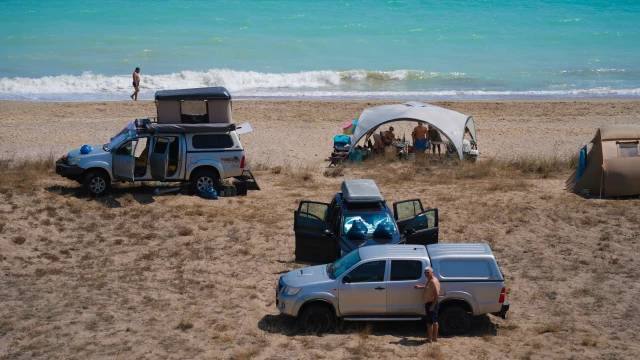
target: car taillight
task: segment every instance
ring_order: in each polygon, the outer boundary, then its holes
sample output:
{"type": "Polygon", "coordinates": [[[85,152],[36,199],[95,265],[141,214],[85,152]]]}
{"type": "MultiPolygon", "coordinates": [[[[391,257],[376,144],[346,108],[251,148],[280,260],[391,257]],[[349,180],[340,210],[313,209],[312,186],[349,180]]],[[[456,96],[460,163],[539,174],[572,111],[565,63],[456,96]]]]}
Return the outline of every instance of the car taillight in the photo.
{"type": "Polygon", "coordinates": [[[499,303],[504,303],[506,296],[506,287],[503,287],[501,291],[499,299],[499,303]]]}
{"type": "Polygon", "coordinates": [[[245,158],[244,154],[241,160],[240,167],[241,168],[243,169],[245,166],[245,158]]]}

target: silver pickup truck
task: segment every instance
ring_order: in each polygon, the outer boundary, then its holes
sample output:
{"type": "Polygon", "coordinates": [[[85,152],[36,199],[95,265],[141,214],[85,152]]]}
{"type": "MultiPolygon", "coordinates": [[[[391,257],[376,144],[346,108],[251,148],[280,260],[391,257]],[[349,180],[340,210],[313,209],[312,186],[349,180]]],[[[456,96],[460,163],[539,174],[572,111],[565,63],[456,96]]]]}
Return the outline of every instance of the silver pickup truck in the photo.
{"type": "Polygon", "coordinates": [[[439,323],[441,332],[450,335],[464,334],[470,328],[470,317],[489,313],[504,318],[509,307],[504,280],[489,245],[478,243],[469,244],[457,243],[453,244],[411,245],[382,245],[362,247],[347,254],[331,264],[308,267],[291,271],[279,278],[276,290],[276,306],[282,314],[297,317],[299,325],[315,331],[328,331],[339,318],[346,321],[374,321],[421,320],[425,313],[422,289],[414,289],[415,285],[425,283],[424,267],[432,266],[435,275],[441,283],[439,323]]]}

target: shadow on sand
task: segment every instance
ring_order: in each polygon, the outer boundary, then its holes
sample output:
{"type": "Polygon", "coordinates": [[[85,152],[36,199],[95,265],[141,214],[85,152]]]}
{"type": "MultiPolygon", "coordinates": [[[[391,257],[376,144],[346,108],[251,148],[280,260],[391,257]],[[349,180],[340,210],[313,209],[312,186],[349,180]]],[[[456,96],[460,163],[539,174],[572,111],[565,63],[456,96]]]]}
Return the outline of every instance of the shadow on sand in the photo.
{"type": "MultiPolygon", "coordinates": [[[[425,344],[427,332],[425,323],[420,321],[394,321],[390,322],[340,322],[332,334],[365,334],[369,336],[394,336],[399,340],[389,342],[392,344],[407,346],[420,346],[425,344]]],[[[310,335],[322,336],[322,334],[317,334],[311,333],[297,326],[295,318],[284,315],[265,315],[258,323],[258,328],[269,333],[279,333],[287,336],[310,335]]],[[[473,337],[496,336],[499,325],[493,323],[488,315],[484,315],[472,318],[470,330],[465,334],[456,337],[473,337]]],[[[447,336],[440,335],[445,339],[447,336]]]]}
{"type": "Polygon", "coordinates": [[[131,195],[138,204],[145,205],[154,203],[157,196],[174,196],[183,192],[182,191],[168,192],[161,195],[154,194],[155,189],[168,189],[174,186],[150,186],[143,184],[135,186],[116,186],[112,187],[108,195],[97,198],[91,198],[84,192],[81,186],[64,186],[56,185],[45,188],[45,191],[58,194],[64,196],[72,196],[81,199],[96,201],[101,203],[109,208],[118,208],[122,207],[122,198],[127,195],[131,195]]]}

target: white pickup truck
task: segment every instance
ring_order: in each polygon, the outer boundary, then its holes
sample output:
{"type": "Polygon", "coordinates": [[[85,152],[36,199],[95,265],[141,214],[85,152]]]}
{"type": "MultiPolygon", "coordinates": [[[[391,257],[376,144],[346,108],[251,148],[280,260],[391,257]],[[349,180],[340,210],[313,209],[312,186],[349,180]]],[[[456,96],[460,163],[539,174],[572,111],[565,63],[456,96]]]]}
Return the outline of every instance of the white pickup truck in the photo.
{"type": "Polygon", "coordinates": [[[424,270],[428,265],[434,268],[434,274],[441,283],[439,321],[440,329],[444,334],[457,335],[465,333],[470,328],[470,317],[489,313],[504,318],[509,308],[504,280],[489,245],[479,243],[467,244],[460,243],[450,244],[440,244],[423,245],[379,245],[362,247],[347,254],[333,263],[298,269],[281,276],[276,287],[276,306],[282,314],[297,317],[300,325],[309,329],[329,331],[337,319],[348,321],[378,321],[421,320],[425,313],[422,289],[415,289],[415,285],[426,283],[424,270]]]}

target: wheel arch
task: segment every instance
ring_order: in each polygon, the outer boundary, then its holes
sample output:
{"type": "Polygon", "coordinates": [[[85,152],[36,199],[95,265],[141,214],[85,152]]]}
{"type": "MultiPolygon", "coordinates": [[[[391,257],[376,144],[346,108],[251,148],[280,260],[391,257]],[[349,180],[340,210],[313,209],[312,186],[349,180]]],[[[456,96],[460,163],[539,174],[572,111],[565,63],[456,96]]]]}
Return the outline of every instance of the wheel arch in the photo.
{"type": "Polygon", "coordinates": [[[450,307],[456,306],[461,308],[467,312],[471,314],[474,314],[473,307],[466,299],[458,298],[450,298],[440,302],[440,311],[442,311],[447,308],[450,307]]]}
{"type": "Polygon", "coordinates": [[[186,175],[185,180],[191,180],[191,176],[202,170],[210,170],[215,171],[218,175],[218,179],[223,179],[224,172],[219,164],[213,163],[206,163],[202,164],[192,164],[188,166],[186,175]]]}
{"type": "Polygon", "coordinates": [[[309,307],[314,305],[318,305],[326,307],[331,310],[332,313],[337,317],[338,315],[335,308],[334,304],[330,301],[326,299],[320,298],[315,298],[313,299],[307,300],[302,303],[299,307],[296,313],[299,315],[303,313],[305,309],[309,307]]]}
{"type": "Polygon", "coordinates": [[[111,181],[115,181],[110,170],[103,166],[93,166],[84,170],[81,174],[80,178],[81,178],[82,181],[89,173],[97,171],[98,172],[102,172],[106,174],[107,178],[111,179],[109,180],[111,181]]]}

